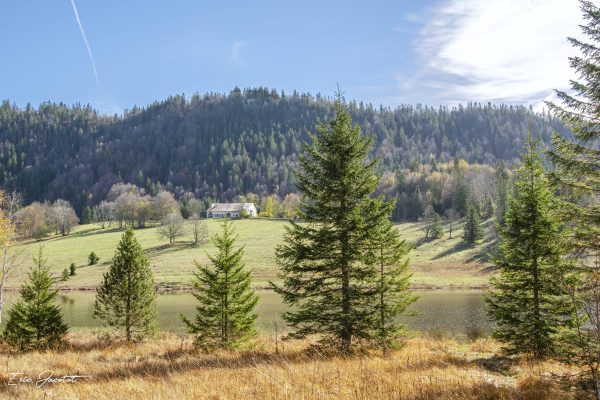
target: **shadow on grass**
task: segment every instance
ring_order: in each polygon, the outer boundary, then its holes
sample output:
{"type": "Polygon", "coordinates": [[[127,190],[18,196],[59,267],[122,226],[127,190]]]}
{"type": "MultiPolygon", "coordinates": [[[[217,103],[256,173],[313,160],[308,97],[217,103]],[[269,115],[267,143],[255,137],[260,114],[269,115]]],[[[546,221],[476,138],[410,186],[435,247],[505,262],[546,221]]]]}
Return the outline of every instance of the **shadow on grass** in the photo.
{"type": "Polygon", "coordinates": [[[431,258],[434,260],[440,259],[461,251],[474,247],[475,246],[470,244],[463,242],[465,241],[461,241],[453,246],[439,253],[433,257],[431,258]]]}
{"type": "Polygon", "coordinates": [[[155,257],[183,250],[190,248],[190,242],[175,242],[177,243],[167,244],[152,247],[144,250],[144,254],[149,258],[155,257]]]}

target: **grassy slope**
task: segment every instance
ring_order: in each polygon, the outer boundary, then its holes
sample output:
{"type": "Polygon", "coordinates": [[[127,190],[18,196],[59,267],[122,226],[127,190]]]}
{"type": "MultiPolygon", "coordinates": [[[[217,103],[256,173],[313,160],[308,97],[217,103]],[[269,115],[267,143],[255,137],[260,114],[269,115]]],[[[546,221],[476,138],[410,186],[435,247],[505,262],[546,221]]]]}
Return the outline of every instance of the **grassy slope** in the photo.
{"type": "MultiPolygon", "coordinates": [[[[419,286],[447,286],[451,285],[468,286],[476,286],[486,284],[491,272],[483,260],[489,238],[476,247],[466,247],[462,245],[461,230],[454,233],[454,239],[448,239],[448,235],[438,240],[424,241],[420,223],[404,223],[397,226],[404,238],[416,246],[411,255],[411,268],[414,272],[413,283],[419,286]]],[[[65,285],[71,287],[88,287],[97,285],[101,280],[102,274],[108,267],[122,232],[114,229],[100,229],[94,225],[84,225],[77,228],[69,237],[52,237],[42,241],[44,251],[52,270],[59,274],[73,262],[77,265],[77,275],[70,278],[65,285]],[[100,258],[99,264],[91,267],[87,266],[87,255],[93,250],[100,258]]],[[[211,243],[198,249],[190,246],[191,234],[181,239],[180,243],[169,245],[164,240],[159,238],[155,227],[150,227],[136,231],[136,235],[151,263],[157,282],[162,284],[179,285],[188,283],[195,268],[194,261],[208,263],[206,252],[215,252],[211,243]]],[[[241,220],[235,222],[240,244],[245,244],[245,259],[248,266],[254,270],[254,281],[256,286],[266,286],[269,280],[276,280],[277,267],[274,253],[276,245],[281,243],[286,222],[273,220],[241,220]]],[[[18,285],[31,262],[31,258],[37,251],[40,242],[28,241],[19,245],[21,267],[20,276],[12,280],[12,285],[18,285]]],[[[213,233],[219,231],[219,221],[207,220],[209,230],[213,233]]],[[[491,221],[488,221],[486,231],[490,231],[491,221]]]]}

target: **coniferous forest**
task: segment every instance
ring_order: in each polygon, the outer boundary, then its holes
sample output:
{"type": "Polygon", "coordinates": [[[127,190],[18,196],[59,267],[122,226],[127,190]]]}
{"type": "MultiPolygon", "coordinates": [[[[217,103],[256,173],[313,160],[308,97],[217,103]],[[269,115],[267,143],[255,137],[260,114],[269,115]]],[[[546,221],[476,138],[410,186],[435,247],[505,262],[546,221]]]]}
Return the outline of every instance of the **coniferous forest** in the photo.
{"type": "MultiPolygon", "coordinates": [[[[231,201],[238,195],[250,194],[283,196],[296,191],[292,169],[317,120],[328,121],[335,115],[331,99],[307,94],[287,94],[263,88],[241,90],[236,88],[227,95],[215,94],[171,97],[144,108],[133,107],[121,116],[103,116],[88,106],[45,103],[36,108],[31,106],[20,108],[5,100],[0,107],[0,185],[9,191],[16,190],[23,194],[25,203],[63,199],[69,201],[80,217],[85,207],[96,205],[105,199],[112,185],[120,182],[134,184],[153,195],[164,188],[180,198],[187,192],[198,198],[231,201]]],[[[559,120],[547,114],[540,114],[523,107],[471,104],[454,108],[434,108],[408,105],[395,108],[375,107],[369,104],[350,102],[349,109],[353,119],[366,134],[375,137],[371,157],[381,157],[380,173],[396,174],[401,171],[417,171],[424,166],[450,163],[456,158],[475,164],[494,166],[502,159],[508,166],[517,160],[528,128],[540,136],[544,143],[549,143],[553,130],[563,135],[568,132],[559,120]]],[[[397,212],[398,219],[422,217],[423,206],[397,212]]],[[[404,188],[399,186],[385,192],[390,197],[413,193],[416,187],[404,188]]]]}

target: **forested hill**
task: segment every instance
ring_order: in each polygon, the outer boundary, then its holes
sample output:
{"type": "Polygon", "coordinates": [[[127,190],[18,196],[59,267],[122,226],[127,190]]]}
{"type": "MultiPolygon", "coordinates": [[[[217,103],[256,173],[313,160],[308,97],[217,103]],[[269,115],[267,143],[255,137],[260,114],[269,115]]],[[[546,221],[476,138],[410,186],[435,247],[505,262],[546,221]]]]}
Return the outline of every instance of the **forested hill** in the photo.
{"type": "MultiPolygon", "coordinates": [[[[198,197],[228,200],[241,193],[276,194],[282,196],[294,190],[291,167],[318,119],[326,121],[332,117],[332,103],[328,99],[295,93],[291,95],[260,88],[242,91],[236,88],[229,95],[215,94],[172,97],[144,108],[135,107],[120,116],[104,116],[89,107],[45,103],[37,107],[18,108],[6,100],[0,107],[0,185],[24,193],[26,201],[65,199],[71,201],[78,211],[103,199],[112,185],[119,181],[133,183],[151,192],[162,185],[177,195],[189,190],[198,197]]],[[[355,122],[375,138],[375,154],[382,157],[382,170],[393,171],[431,162],[432,156],[438,162],[450,161],[456,156],[473,163],[495,164],[498,159],[510,161],[517,159],[523,139],[529,127],[547,143],[553,130],[564,132],[564,128],[557,120],[522,107],[497,106],[473,104],[455,109],[402,106],[394,109],[380,108],[353,102],[349,105],[355,122]]]]}

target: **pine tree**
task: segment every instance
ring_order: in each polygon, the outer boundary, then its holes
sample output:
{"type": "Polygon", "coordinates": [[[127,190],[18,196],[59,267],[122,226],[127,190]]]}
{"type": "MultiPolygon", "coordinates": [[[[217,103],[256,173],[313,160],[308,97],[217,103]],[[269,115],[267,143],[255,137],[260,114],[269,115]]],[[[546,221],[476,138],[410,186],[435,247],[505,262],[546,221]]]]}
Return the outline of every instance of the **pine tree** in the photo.
{"type": "Polygon", "coordinates": [[[570,278],[568,273],[570,268],[564,257],[564,235],[559,218],[559,207],[545,176],[536,143],[530,134],[523,156],[522,165],[518,171],[515,193],[510,202],[504,226],[498,225],[501,241],[498,255],[491,260],[500,272],[499,276],[491,279],[493,289],[486,298],[488,312],[496,323],[494,336],[505,343],[508,354],[524,353],[539,358],[556,355],[560,350],[561,334],[570,328],[572,309],[567,290],[570,278]]]}
{"type": "Polygon", "coordinates": [[[97,290],[94,314],[94,318],[100,319],[107,325],[121,330],[123,335],[127,341],[137,341],[154,335],[158,328],[156,296],[153,274],[148,261],[144,255],[141,247],[135,238],[133,230],[130,228],[123,233],[109,269],[104,275],[102,284],[97,290]]]}
{"type": "Polygon", "coordinates": [[[244,252],[243,247],[234,249],[237,236],[227,218],[222,225],[222,234],[213,236],[212,241],[218,251],[217,255],[209,256],[213,266],[203,266],[196,264],[197,268],[194,284],[194,296],[199,303],[194,321],[181,316],[190,333],[195,335],[195,343],[198,347],[207,348],[235,348],[246,345],[256,336],[255,322],[257,315],[254,311],[259,296],[251,289],[251,271],[246,268],[242,260],[244,252]]]}
{"type": "MultiPolygon", "coordinates": [[[[376,337],[381,349],[385,354],[391,348],[398,347],[400,339],[405,336],[406,332],[405,326],[399,322],[399,317],[403,315],[415,315],[406,310],[417,298],[409,291],[411,274],[408,269],[408,254],[410,249],[404,240],[400,239],[399,233],[389,219],[388,214],[380,214],[379,222],[374,224],[375,230],[372,236],[371,250],[372,254],[368,257],[375,262],[378,274],[376,280],[378,299],[376,307],[377,315],[375,319],[373,337],[376,337]]],[[[382,208],[390,207],[390,211],[396,206],[392,203],[384,205],[380,202],[373,202],[371,212],[377,215],[382,208]]]]}
{"type": "Polygon", "coordinates": [[[62,344],[68,331],[68,326],[63,320],[61,309],[54,303],[58,293],[58,289],[53,289],[54,281],[47,266],[47,261],[44,257],[41,245],[38,254],[34,259],[35,266],[28,275],[29,281],[20,288],[21,299],[13,305],[9,313],[7,322],[2,337],[6,343],[22,351],[36,349],[54,348],[62,344]]]}
{"type": "Polygon", "coordinates": [[[384,214],[388,219],[391,212],[386,202],[369,197],[375,190],[379,180],[375,175],[376,160],[367,160],[372,146],[372,138],[362,135],[359,127],[352,124],[351,116],[340,98],[335,102],[335,117],[328,125],[318,122],[316,134],[311,134],[312,146],[305,144],[304,153],[299,159],[301,170],[296,172],[297,186],[303,197],[298,213],[303,223],[290,222],[286,229],[283,242],[276,251],[282,285],[272,285],[291,309],[282,316],[294,328],[293,337],[303,337],[313,334],[321,335],[321,342],[331,344],[345,352],[349,352],[354,342],[360,339],[377,340],[378,313],[375,305],[379,303],[378,266],[370,256],[370,245],[375,239],[384,214]]]}
{"type": "Polygon", "coordinates": [[[467,208],[467,213],[465,221],[464,228],[463,238],[465,242],[469,244],[473,244],[480,240],[482,236],[482,230],[480,224],[479,216],[477,211],[475,207],[471,204],[467,208]]]}

